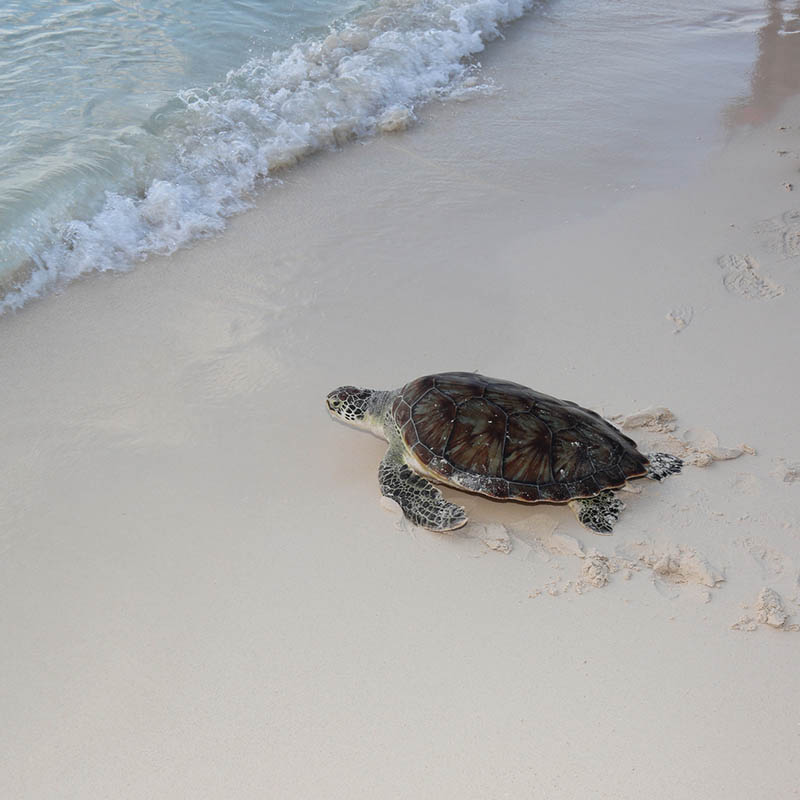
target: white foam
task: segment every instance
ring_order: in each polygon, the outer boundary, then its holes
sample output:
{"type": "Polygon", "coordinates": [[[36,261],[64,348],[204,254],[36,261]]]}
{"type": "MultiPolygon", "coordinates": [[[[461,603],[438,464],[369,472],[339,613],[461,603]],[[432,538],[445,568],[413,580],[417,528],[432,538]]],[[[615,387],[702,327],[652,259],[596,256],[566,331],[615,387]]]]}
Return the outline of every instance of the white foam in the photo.
{"type": "Polygon", "coordinates": [[[430,99],[475,88],[474,69],[465,59],[482,50],[486,41],[499,35],[499,27],[521,16],[534,0],[471,0],[467,2],[388,0],[325,38],[303,42],[266,58],[251,59],[211,89],[183,91],[154,121],[151,135],[165,138],[173,157],[156,165],[145,191],[137,197],[107,191],[102,209],[88,221],[74,220],[55,226],[51,244],[31,257],[36,265],[24,284],[0,299],[0,311],[17,308],[53,286],[91,271],[124,270],[153,253],[169,254],[190,241],[222,231],[228,216],[245,208],[258,181],[320,149],[335,147],[350,139],[406,128],[414,119],[414,107],[430,99]]]}

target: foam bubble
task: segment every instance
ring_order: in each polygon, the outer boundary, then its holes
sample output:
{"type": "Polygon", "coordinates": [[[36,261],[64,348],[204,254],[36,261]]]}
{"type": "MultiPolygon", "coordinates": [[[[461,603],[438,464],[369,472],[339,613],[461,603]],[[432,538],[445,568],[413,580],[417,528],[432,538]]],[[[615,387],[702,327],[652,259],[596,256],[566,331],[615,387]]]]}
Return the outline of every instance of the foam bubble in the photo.
{"type": "Polygon", "coordinates": [[[394,132],[404,130],[412,124],[415,118],[411,109],[400,105],[396,105],[385,110],[379,118],[377,125],[380,131],[385,132],[394,132]]]}

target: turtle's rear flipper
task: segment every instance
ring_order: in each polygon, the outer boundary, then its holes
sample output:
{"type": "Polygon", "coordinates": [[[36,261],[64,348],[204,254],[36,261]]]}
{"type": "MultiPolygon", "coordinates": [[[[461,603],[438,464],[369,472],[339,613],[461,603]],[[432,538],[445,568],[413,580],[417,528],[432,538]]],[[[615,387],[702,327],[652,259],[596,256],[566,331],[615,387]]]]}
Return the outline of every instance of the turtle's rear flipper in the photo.
{"type": "Polygon", "coordinates": [[[613,527],[625,505],[610,491],[606,490],[593,497],[573,500],[568,504],[575,513],[580,524],[598,534],[608,535],[612,533],[613,527]]]}
{"type": "Polygon", "coordinates": [[[647,456],[649,463],[648,470],[645,476],[654,480],[661,481],[669,475],[680,473],[684,462],[678,457],[665,453],[649,453],[647,456]]]}
{"type": "Polygon", "coordinates": [[[457,529],[465,525],[468,519],[463,508],[457,505],[447,502],[440,491],[424,478],[411,471],[395,451],[390,449],[380,464],[379,477],[382,494],[398,503],[407,519],[415,525],[434,531],[448,531],[457,529]]]}

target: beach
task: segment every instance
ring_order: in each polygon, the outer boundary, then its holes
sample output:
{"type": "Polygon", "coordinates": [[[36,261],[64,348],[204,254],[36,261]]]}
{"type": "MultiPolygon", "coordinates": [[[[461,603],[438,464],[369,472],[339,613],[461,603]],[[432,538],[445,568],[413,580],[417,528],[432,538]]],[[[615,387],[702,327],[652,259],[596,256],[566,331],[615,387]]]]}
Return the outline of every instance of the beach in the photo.
{"type": "Polygon", "coordinates": [[[613,108],[613,72],[607,72],[573,121],[566,104],[550,144],[534,137],[537,81],[568,79],[542,73],[546,50],[529,47],[543,20],[529,13],[481,54],[482,77],[498,90],[422,105],[411,125],[315,154],[279,174],[220,235],[116,273],[90,274],[0,317],[0,400],[6,416],[0,484],[0,716],[0,795],[18,798],[678,798],[800,798],[800,675],[800,427],[797,423],[800,259],[800,100],[789,80],[800,50],[798,36],[778,36],[773,7],[753,34],[752,76],[711,115],[702,97],[663,78],[658,117],[638,112],[644,87],[613,108]],[[578,402],[620,425],[644,449],[673,451],[688,463],[665,482],[635,481],[612,536],[593,535],[564,506],[499,503],[447,488],[445,497],[465,506],[471,522],[449,535],[414,528],[381,501],[376,474],[386,443],[330,420],[324,396],[340,384],[394,389],[419,375],[448,370],[476,371],[578,402]],[[629,119],[616,147],[613,122],[629,119]],[[595,118],[599,132],[572,127],[595,118]]]}

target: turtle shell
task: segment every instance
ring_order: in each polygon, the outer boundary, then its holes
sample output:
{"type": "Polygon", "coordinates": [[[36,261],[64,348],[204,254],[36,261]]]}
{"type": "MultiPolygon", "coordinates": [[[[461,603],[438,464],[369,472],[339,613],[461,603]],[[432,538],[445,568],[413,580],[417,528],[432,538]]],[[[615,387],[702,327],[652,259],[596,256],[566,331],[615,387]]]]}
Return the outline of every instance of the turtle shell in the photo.
{"type": "Polygon", "coordinates": [[[433,479],[496,498],[532,502],[562,503],[622,486],[628,479],[642,476],[647,472],[648,459],[638,451],[634,442],[594,412],[512,382],[498,380],[472,373],[454,372],[419,377],[401,389],[391,408],[405,444],[433,479]]]}

